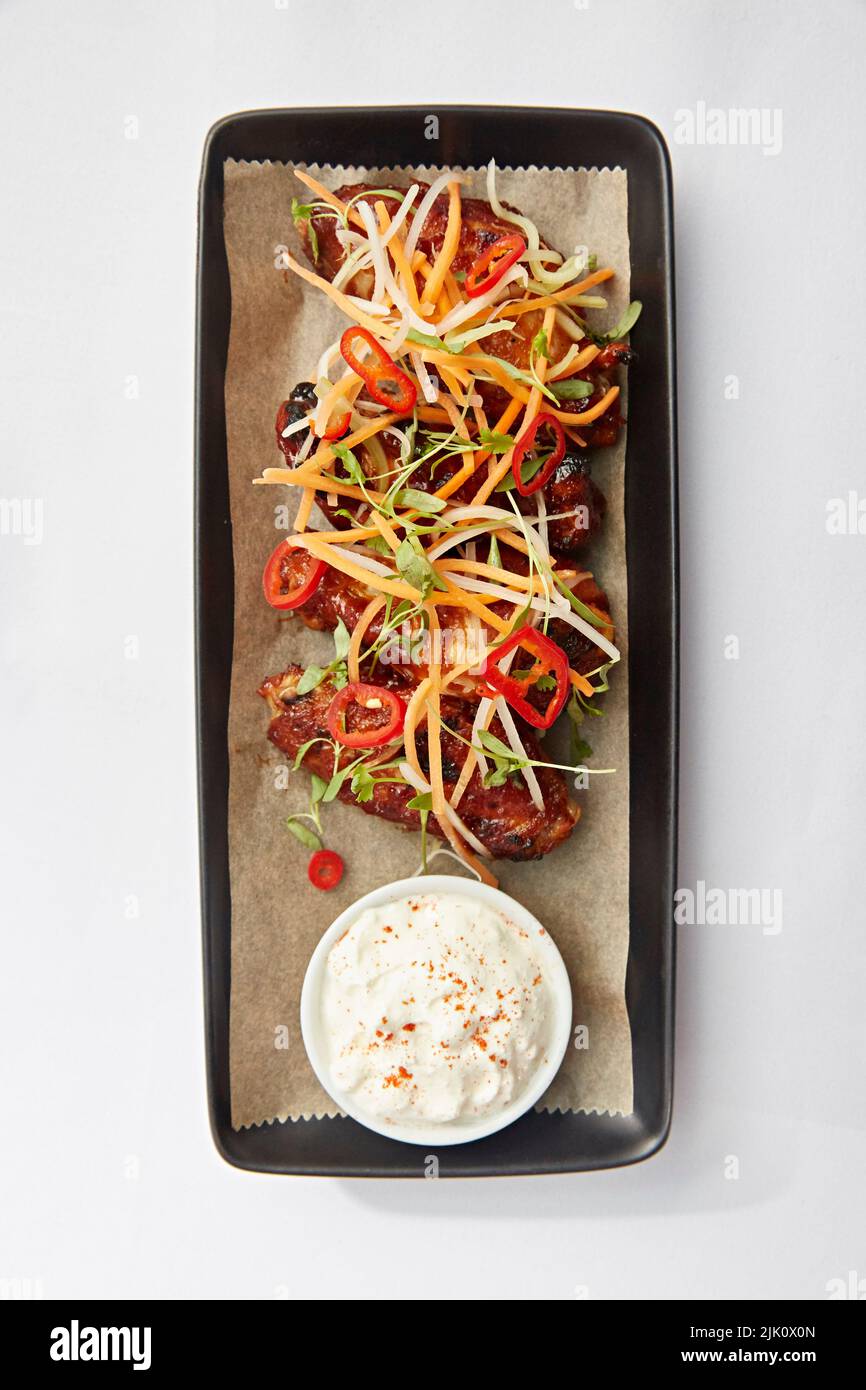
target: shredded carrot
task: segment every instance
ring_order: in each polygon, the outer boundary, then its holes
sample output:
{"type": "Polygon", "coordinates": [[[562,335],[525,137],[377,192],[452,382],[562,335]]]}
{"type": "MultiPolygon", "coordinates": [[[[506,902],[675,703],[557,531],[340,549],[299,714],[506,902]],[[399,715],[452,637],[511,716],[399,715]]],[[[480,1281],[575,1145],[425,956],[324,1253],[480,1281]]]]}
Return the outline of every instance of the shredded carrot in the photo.
{"type": "Polygon", "coordinates": [[[449,184],[449,207],[447,225],[442,247],[434,263],[432,274],[426,282],[421,298],[423,303],[435,303],[444,284],[446,273],[450,268],[459,244],[462,223],[460,185],[456,180],[449,184]]]}
{"type": "Polygon", "coordinates": [[[441,576],[447,587],[447,598],[440,595],[431,596],[432,601],[440,602],[446,605],[453,604],[464,606],[481,618],[483,622],[504,634],[510,632],[511,624],[489,610],[487,604],[497,600],[488,600],[486,603],[480,595],[471,594],[456,587],[446,576],[441,576]]]}
{"type": "MultiPolygon", "coordinates": [[[[364,425],[335,443],[339,444],[341,448],[351,449],[387,428],[400,418],[395,414],[389,413],[378,417],[364,425]]],[[[310,468],[317,464],[321,467],[335,457],[334,451],[329,443],[322,443],[318,448],[312,458],[299,465],[299,469],[310,468]]]]}
{"type": "Polygon", "coordinates": [[[347,669],[350,682],[357,682],[361,679],[359,670],[361,645],[372,620],[386,603],[386,597],[378,596],[371,600],[360,616],[352,632],[347,657],[347,669]]]}
{"type": "MultiPolygon", "coordinates": [[[[522,590],[524,594],[528,592],[546,592],[543,576],[535,575],[530,582],[529,576],[523,575],[481,562],[456,559],[443,558],[434,562],[434,568],[440,573],[462,573],[487,578],[499,584],[522,590]]],[[[521,594],[515,594],[515,601],[520,600],[521,594]]]]}
{"type": "Polygon", "coordinates": [[[570,681],[573,686],[582,693],[586,695],[591,695],[595,693],[594,688],[588,680],[579,673],[570,668],[569,675],[570,681]]]}
{"type": "MultiPolygon", "coordinates": [[[[487,478],[473,498],[473,506],[485,503],[493,490],[506,475],[512,466],[513,447],[494,465],[489,469],[487,478]]],[[[522,422],[521,433],[526,430],[539,411],[543,397],[540,386],[535,386],[530,393],[522,422]]],[[[545,312],[543,323],[543,332],[549,342],[555,321],[555,308],[549,306],[545,312]]],[[[548,360],[542,356],[536,368],[536,372],[540,385],[544,383],[548,360]]]]}
{"type": "Polygon", "coordinates": [[[295,517],[294,528],[296,533],[304,533],[309,522],[310,516],[315,499],[315,490],[311,488],[305,488],[295,517]]]}
{"type": "MultiPolygon", "coordinates": [[[[398,277],[402,283],[411,306],[417,312],[421,309],[414,277],[405,255],[403,244],[398,230],[385,250],[390,252],[398,277]]],[[[386,236],[392,221],[383,202],[380,200],[375,203],[375,210],[382,236],[386,236]]]]}
{"type": "Polygon", "coordinates": [[[451,308],[455,307],[461,303],[463,298],[458,284],[450,268],[446,273],[445,278],[445,289],[449,299],[451,308]]]}
{"type": "Polygon", "coordinates": [[[350,317],[356,321],[377,337],[390,337],[393,331],[379,320],[365,313],[355,305],[349,297],[336,288],[328,281],[314,272],[300,265],[290,254],[286,253],[285,260],[288,267],[301,278],[307,282],[318,287],[350,317]]]}
{"type": "Polygon", "coordinates": [[[421,597],[420,591],[403,581],[371,572],[341,554],[335,554],[335,547],[319,544],[313,535],[307,533],[296,538],[298,545],[308,550],[313,554],[368,588],[417,602],[421,597]]]}
{"type": "Polygon", "coordinates": [[[329,418],[338,402],[345,396],[349,407],[353,404],[364,385],[363,381],[352,372],[346,372],[331,388],[316,408],[317,415],[320,406],[326,429],[329,418]]]}
{"type": "Polygon", "coordinates": [[[571,363],[564,368],[555,369],[549,372],[546,380],[550,381],[559,380],[565,377],[571,376],[580,371],[584,370],[600,354],[600,348],[594,344],[590,344],[573,359],[571,363]]]}
{"type": "MultiPolygon", "coordinates": [[[[380,534],[375,526],[329,531],[315,531],[315,539],[321,543],[349,545],[358,541],[362,542],[375,537],[380,534]]],[[[295,537],[290,535],[289,542],[294,541],[295,537]]]]}
{"type": "Polygon", "coordinates": [[[320,182],[311,175],[298,169],[294,169],[293,173],[298,179],[319,196],[324,201],[341,213],[344,218],[347,216],[364,231],[363,221],[354,208],[350,208],[320,182]]]}
{"type": "Polygon", "coordinates": [[[399,548],[401,543],[395,532],[385,517],[375,509],[371,511],[371,519],[379,532],[386,541],[395,554],[399,548]]]}
{"type": "Polygon", "coordinates": [[[449,423],[447,415],[440,407],[428,405],[418,405],[416,409],[419,420],[425,423],[447,424],[449,423]]]}
{"type": "MultiPolygon", "coordinates": [[[[480,449],[455,474],[436,491],[435,496],[445,499],[451,496],[474,474],[478,467],[490,457],[490,449],[480,449]]],[[[522,402],[512,399],[494,426],[493,433],[502,433],[507,431],[520,411],[522,402]]]]}
{"type": "Polygon", "coordinates": [[[439,400],[449,417],[449,419],[454,430],[463,441],[469,441],[470,437],[465,421],[455,407],[452,401],[450,400],[441,393],[439,393],[439,400]]]}
{"type": "Polygon", "coordinates": [[[417,776],[424,778],[417,755],[415,739],[415,731],[418,724],[426,713],[426,699],[432,683],[431,679],[427,676],[416,688],[407,707],[403,732],[406,760],[417,776]]]}
{"type": "Polygon", "coordinates": [[[596,285],[613,277],[614,273],[612,268],[607,267],[598,270],[574,285],[540,298],[522,300],[508,305],[497,311],[497,317],[518,317],[527,312],[544,309],[566,303],[596,285]]]}
{"type": "Polygon", "coordinates": [[[379,502],[383,500],[383,494],[367,489],[366,493],[358,486],[340,481],[328,475],[323,475],[301,469],[266,468],[260,478],[253,479],[254,485],[295,485],[365,502],[369,500],[379,502]]]}

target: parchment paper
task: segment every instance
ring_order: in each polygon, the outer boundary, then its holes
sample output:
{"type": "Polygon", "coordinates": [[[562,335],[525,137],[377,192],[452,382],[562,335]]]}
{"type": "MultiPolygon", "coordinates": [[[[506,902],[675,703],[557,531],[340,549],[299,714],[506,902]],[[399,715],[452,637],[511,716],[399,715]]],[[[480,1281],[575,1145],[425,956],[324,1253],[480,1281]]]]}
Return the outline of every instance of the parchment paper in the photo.
{"type": "MultiPolygon", "coordinates": [[[[372,888],[417,872],[420,856],[419,837],[340,803],[323,808],[326,844],[343,854],[348,868],[340,888],[327,894],[312,889],[305,874],[309,853],[285,828],[286,816],[308,808],[308,778],[303,771],[286,775],[287,763],[265,739],[269,713],[256,691],[264,677],[293,662],[326,664],[334,651],[330,635],[310,632],[296,619],[281,618],[262,601],[262,565],[298,506],[294,489],[251,486],[264,467],[281,462],[273,440],[276,408],[298,381],[310,378],[322,351],[345,327],[341,314],[321,293],[278,265],[281,245],[301,256],[290,213],[292,196],[308,196],[287,164],[225,162],[225,235],[231,281],[232,320],[225,390],[235,573],[235,632],[229,729],[230,769],[229,821],[232,928],[230,1045],[232,1122],[238,1128],[279,1120],[332,1116],[340,1112],[316,1081],[306,1057],[299,1026],[299,998],[306,965],[321,934],[339,912],[372,888]]],[[[582,1048],[572,1047],[539,1109],[630,1113],[632,1106],[631,1040],[624,994],[629,925],[628,705],[625,620],[627,605],[623,504],[624,440],[615,450],[596,451],[592,473],[609,501],[604,533],[587,562],[609,594],[623,660],[614,668],[603,719],[587,719],[585,733],[594,750],[589,766],[618,769],[615,775],[591,778],[590,790],[576,793],[583,815],[570,841],[536,864],[497,864],[501,887],[539,915],[563,953],[573,987],[575,1025],[585,1025],[582,1048]]],[[[615,324],[630,298],[626,175],[624,170],[503,169],[498,177],[499,196],[536,220],[543,238],[566,255],[583,243],[618,274],[603,290],[609,300],[609,325],[615,324]]],[[[370,170],[309,166],[329,187],[370,177],[377,186],[436,177],[437,169],[370,170]]],[[[483,175],[475,172],[467,192],[483,195],[483,175]]],[[[432,863],[435,872],[461,871],[442,857],[432,863]]]]}

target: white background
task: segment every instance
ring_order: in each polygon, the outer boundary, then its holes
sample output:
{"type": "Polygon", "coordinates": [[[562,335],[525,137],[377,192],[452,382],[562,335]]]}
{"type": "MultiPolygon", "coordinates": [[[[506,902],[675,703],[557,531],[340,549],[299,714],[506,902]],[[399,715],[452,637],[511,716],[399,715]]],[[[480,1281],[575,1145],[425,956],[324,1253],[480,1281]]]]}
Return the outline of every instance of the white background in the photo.
{"type": "Polygon", "coordinates": [[[573,1],[437,0],[436,5],[256,0],[21,2],[0,4],[3,145],[0,268],[3,497],[44,499],[44,543],[2,535],[3,656],[2,1279],[38,1281],[44,1296],[553,1298],[826,1297],[828,1280],[866,1274],[864,1235],[863,601],[866,536],[827,534],[826,505],[863,482],[863,3],[573,1]],[[232,1171],[213,1150],[205,1113],[193,733],[192,448],[196,190],[204,138],[214,120],[247,107],[384,102],[549,104],[630,109],[652,117],[670,141],[675,181],[682,486],[683,682],[680,883],[783,891],[783,931],[765,936],[759,926],[683,928],[679,949],[677,1077],[673,1134],[662,1154],[635,1169],[566,1178],[399,1184],[268,1178],[232,1171]],[[782,151],[675,143],[676,111],[698,105],[781,109],[782,151]],[[728,636],[739,637],[740,659],[725,659],[728,636]],[[728,376],[739,378],[739,399],[725,399],[728,376]],[[727,1156],[739,1159],[739,1179],[725,1178],[727,1156]]]}

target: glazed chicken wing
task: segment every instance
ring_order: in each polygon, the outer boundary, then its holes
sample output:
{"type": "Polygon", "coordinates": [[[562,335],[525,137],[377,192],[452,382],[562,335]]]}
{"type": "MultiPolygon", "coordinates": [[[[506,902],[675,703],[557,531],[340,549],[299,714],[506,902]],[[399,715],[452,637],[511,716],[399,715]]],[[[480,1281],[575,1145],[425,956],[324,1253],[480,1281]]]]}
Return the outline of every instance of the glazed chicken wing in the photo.
{"type": "MultiPolygon", "coordinates": [[[[515,224],[497,217],[488,202],[474,198],[461,199],[462,219],[458,247],[451,265],[452,274],[462,276],[497,240],[515,232],[515,224]]],[[[298,223],[306,255],[319,274],[332,281],[345,262],[347,253],[338,236],[339,223],[334,215],[320,208],[307,220],[298,223]]],[[[484,339],[484,351],[524,371],[529,370],[532,342],[542,325],[543,312],[531,311],[514,320],[514,332],[499,332],[484,339]]],[[[575,402],[562,401],[562,408],[580,414],[600,401],[612,383],[612,374],[618,364],[632,360],[631,351],[618,344],[616,353],[605,350],[586,371],[577,373],[575,379],[587,381],[592,387],[591,394],[575,402]]],[[[441,249],[447,227],[449,200],[446,192],[436,197],[419,236],[417,248],[432,265],[441,249]]],[[[622,421],[616,400],[596,422],[580,428],[582,437],[590,447],[615,443],[622,421]]],[[[362,183],[338,187],[335,195],[344,203],[368,193],[371,205],[380,200],[392,217],[399,206],[399,201],[362,183]]],[[[478,386],[486,407],[493,413],[501,411],[510,399],[501,386],[486,384],[478,386]]],[[[369,298],[374,280],[372,268],[357,271],[343,288],[350,293],[369,298]]],[[[573,341],[558,320],[549,343],[551,360],[561,360],[573,341]]],[[[420,183],[419,204],[429,186],[420,183]]],[[[424,286],[423,275],[416,275],[419,290],[424,286]]]]}
{"type": "MultiPolygon", "coordinates": [[[[494,858],[525,861],[542,858],[570,835],[579,817],[579,810],[570,800],[566,780],[558,770],[540,767],[537,773],[545,804],[543,812],[534,805],[524,780],[518,775],[507,778],[502,786],[485,788],[477,767],[459,804],[459,816],[494,858]]],[[[330,739],[326,715],[336,690],[328,680],[304,695],[296,694],[303,668],[291,665],[282,673],[266,678],[259,691],[272,713],[267,737],[291,762],[311,739],[330,739]]],[[[440,707],[443,722],[453,733],[443,729],[441,739],[443,774],[446,796],[452,794],[468,750],[456,735],[471,741],[474,708],[469,701],[444,696],[440,707]]],[[[420,830],[420,813],[407,805],[417,794],[406,783],[378,782],[369,801],[357,801],[348,779],[340,788],[339,799],[411,830],[420,830]]],[[[328,781],[335,771],[331,745],[319,741],[309,748],[301,760],[304,768],[328,781]]],[[[376,725],[380,712],[354,706],[346,723],[353,733],[376,725]]],[[[378,682],[408,694],[399,670],[381,671],[377,675],[378,682]]],[[[418,759],[425,774],[429,774],[426,732],[417,734],[418,759]]],[[[541,758],[539,746],[531,733],[520,733],[528,757],[541,758]]],[[[341,768],[354,760],[358,751],[346,748],[340,754],[341,768]]],[[[427,825],[432,834],[446,838],[432,814],[427,825]]],[[[502,740],[506,734],[496,719],[490,731],[502,740]]]]}
{"type": "MultiPolygon", "coordinates": [[[[591,477],[591,453],[571,445],[542,491],[547,511],[552,519],[549,523],[549,542],[553,551],[564,556],[573,556],[585,549],[601,532],[606,509],[606,498],[591,477]]],[[[316,403],[312,382],[301,382],[279,407],[275,424],[276,441],[289,466],[295,465],[303,436],[300,432],[283,437],[283,430],[302,419],[316,403]]],[[[419,491],[433,492],[458,471],[463,461],[459,456],[438,461],[434,467],[421,463],[412,474],[411,486],[419,491]]],[[[333,504],[321,492],[316,501],[335,529],[345,529],[362,521],[367,511],[366,503],[342,499],[333,504]]],[[[468,505],[487,476],[487,466],[483,464],[473,476],[452,494],[452,505],[468,505]]],[[[381,465],[363,443],[355,453],[371,486],[376,487],[381,465]]],[[[381,436],[379,445],[390,469],[398,459],[398,444],[392,435],[381,436]]],[[[525,515],[536,515],[535,500],[514,495],[525,515]]],[[[344,471],[339,461],[334,468],[335,477],[340,477],[344,471]]]]}

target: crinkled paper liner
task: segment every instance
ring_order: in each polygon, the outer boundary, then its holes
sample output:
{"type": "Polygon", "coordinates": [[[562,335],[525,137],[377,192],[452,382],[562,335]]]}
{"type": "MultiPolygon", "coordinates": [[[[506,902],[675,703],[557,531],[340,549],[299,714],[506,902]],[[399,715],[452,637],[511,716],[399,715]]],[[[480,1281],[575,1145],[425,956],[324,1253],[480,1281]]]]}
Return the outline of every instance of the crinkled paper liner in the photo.
{"type": "MultiPolygon", "coordinates": [[[[309,854],[284,828],[287,815],[308,808],[308,779],[302,772],[286,775],[287,763],[266,740],[267,710],[256,691],[263,678],[293,662],[325,664],[332,639],[277,615],[261,599],[262,566],[298,503],[288,489],[251,486],[264,467],[278,464],[273,424],[277,406],[299,380],[309,379],[324,348],[345,326],[341,314],[323,295],[280,267],[280,247],[300,253],[290,211],[292,196],[307,197],[288,164],[226,161],[225,167],[225,235],[231,282],[232,316],[225,390],[235,573],[235,626],[229,730],[230,765],[229,836],[232,913],[230,1055],[232,1121],[235,1129],[278,1121],[331,1117],[340,1113],[311,1072],[300,1033],[299,1000],[307,963],[323,931],[344,907],[374,888],[418,871],[419,837],[340,803],[324,808],[326,844],[342,853],[348,869],[338,889],[324,895],[309,886],[306,871],[309,854]]],[[[624,992],[629,930],[628,665],[624,658],[613,671],[603,719],[587,720],[593,767],[617,769],[615,775],[592,778],[589,790],[577,793],[583,815],[570,841],[536,864],[497,864],[501,887],[541,917],[562,951],[573,987],[574,1025],[585,1025],[581,1048],[572,1046],[538,1109],[628,1114],[632,1108],[631,1039],[624,992]]],[[[535,220],[544,239],[565,254],[583,244],[618,273],[603,289],[609,300],[608,323],[617,322],[629,299],[627,184],[623,169],[500,169],[498,195],[535,220]]],[[[587,562],[608,592],[625,659],[627,598],[623,501],[624,447],[623,439],[615,449],[596,451],[592,473],[609,501],[604,533],[587,562]]],[[[330,186],[371,177],[376,184],[437,176],[438,168],[377,170],[309,166],[330,186]]],[[[470,172],[469,193],[484,196],[484,172],[470,172]]],[[[460,872],[452,860],[439,859],[434,870],[460,872]]]]}

